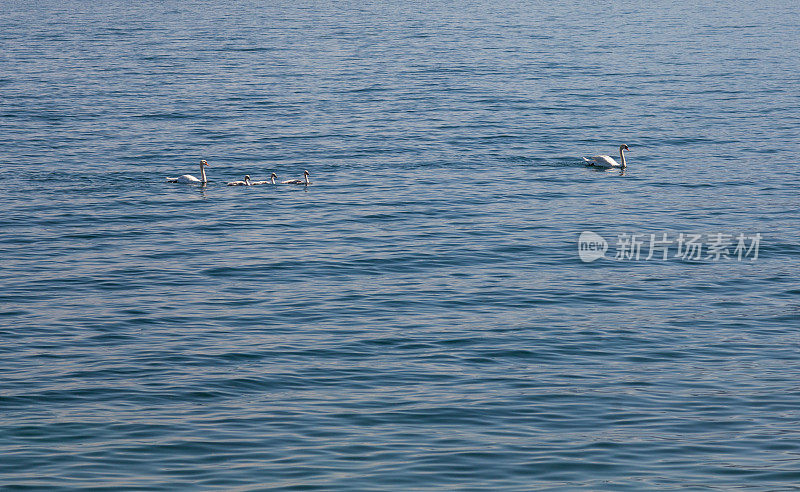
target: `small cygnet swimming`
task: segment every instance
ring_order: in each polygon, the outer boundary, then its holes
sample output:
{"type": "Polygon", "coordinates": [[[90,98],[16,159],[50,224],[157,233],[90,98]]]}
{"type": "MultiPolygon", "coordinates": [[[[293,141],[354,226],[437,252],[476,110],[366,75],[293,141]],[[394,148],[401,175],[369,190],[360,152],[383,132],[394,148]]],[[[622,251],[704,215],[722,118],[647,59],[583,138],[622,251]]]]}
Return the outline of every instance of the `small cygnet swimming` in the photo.
{"type": "Polygon", "coordinates": [[[278,177],[276,173],[272,172],[269,180],[253,181],[252,180],[251,185],[259,185],[270,184],[275,185],[277,181],[275,181],[278,177]]]}
{"type": "Polygon", "coordinates": [[[283,184],[308,185],[312,183],[309,180],[309,172],[306,170],[304,170],[303,175],[303,179],[296,179],[286,180],[281,183],[283,184]]]}
{"type": "Polygon", "coordinates": [[[250,176],[246,174],[243,181],[235,181],[229,182],[228,181],[227,186],[251,186],[250,176]]]}

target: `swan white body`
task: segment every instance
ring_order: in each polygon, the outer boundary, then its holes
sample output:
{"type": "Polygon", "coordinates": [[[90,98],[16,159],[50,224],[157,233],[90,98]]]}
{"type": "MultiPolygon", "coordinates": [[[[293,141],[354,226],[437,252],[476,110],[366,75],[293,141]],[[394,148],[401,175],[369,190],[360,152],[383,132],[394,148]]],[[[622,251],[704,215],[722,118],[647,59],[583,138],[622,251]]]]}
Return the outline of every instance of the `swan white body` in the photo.
{"type": "Polygon", "coordinates": [[[295,179],[283,181],[282,184],[287,184],[306,185],[306,186],[310,184],[309,178],[309,174],[307,170],[305,170],[303,174],[303,179],[295,179]]]}
{"type": "Polygon", "coordinates": [[[250,176],[246,175],[243,181],[237,181],[229,182],[228,181],[227,186],[249,186],[252,184],[250,180],[250,176]]]}
{"type": "Polygon", "coordinates": [[[279,176],[273,172],[269,180],[255,181],[251,182],[251,185],[257,185],[270,184],[274,185],[276,184],[275,179],[279,176]]]}
{"type": "Polygon", "coordinates": [[[626,161],[624,153],[625,150],[630,150],[626,144],[622,144],[619,148],[621,164],[619,163],[611,157],[607,155],[598,155],[588,158],[583,156],[583,159],[588,165],[603,168],[626,168],[626,161]]]}
{"type": "Polygon", "coordinates": [[[200,179],[199,179],[192,175],[182,175],[176,178],[171,178],[167,177],[166,180],[168,182],[180,183],[199,184],[207,184],[207,179],[205,171],[205,167],[209,165],[205,160],[201,160],[200,163],[200,179]]]}

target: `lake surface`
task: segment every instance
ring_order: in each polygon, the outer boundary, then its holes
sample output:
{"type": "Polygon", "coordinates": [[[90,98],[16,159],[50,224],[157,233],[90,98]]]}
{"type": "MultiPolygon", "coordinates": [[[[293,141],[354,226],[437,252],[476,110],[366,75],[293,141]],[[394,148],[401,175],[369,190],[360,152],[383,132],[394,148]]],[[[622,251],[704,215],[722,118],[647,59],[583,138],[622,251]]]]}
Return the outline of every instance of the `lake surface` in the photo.
{"type": "Polygon", "coordinates": [[[275,2],[4,2],[0,18],[0,486],[5,490],[648,490],[796,490],[800,479],[800,243],[800,162],[800,14],[794,1],[757,2],[611,2],[592,7],[582,2],[275,2]],[[631,147],[625,172],[587,169],[580,156],[616,153],[622,143],[631,147]],[[226,187],[235,178],[300,177],[308,169],[312,186],[226,187]],[[581,232],[594,233],[609,245],[603,258],[584,263],[577,244],[581,232]],[[200,158],[209,160],[207,186],[165,183],[165,177],[197,172],[200,158]],[[678,251],[692,236],[703,249],[694,257],[678,251]],[[650,246],[660,239],[668,258],[650,246]]]}

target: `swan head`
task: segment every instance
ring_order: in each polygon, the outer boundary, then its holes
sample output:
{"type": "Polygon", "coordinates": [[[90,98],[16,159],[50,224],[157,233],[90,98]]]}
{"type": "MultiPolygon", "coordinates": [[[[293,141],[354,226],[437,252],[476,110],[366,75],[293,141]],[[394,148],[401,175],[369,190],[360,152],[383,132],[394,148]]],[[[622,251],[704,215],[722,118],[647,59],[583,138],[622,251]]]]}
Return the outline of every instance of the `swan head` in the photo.
{"type": "Polygon", "coordinates": [[[309,172],[306,170],[304,170],[304,176],[309,176],[309,172]]]}
{"type": "Polygon", "coordinates": [[[625,151],[629,151],[630,150],[628,146],[626,144],[622,144],[621,146],[620,144],[620,151],[625,150],[625,151]]]}
{"type": "Polygon", "coordinates": [[[245,175],[244,180],[245,182],[249,182],[251,178],[250,177],[249,175],[245,175]]]}
{"type": "Polygon", "coordinates": [[[271,178],[276,178],[278,177],[276,173],[272,172],[271,174],[271,178]]]}
{"type": "Polygon", "coordinates": [[[206,160],[201,160],[200,163],[201,166],[209,166],[209,165],[206,160]]]}

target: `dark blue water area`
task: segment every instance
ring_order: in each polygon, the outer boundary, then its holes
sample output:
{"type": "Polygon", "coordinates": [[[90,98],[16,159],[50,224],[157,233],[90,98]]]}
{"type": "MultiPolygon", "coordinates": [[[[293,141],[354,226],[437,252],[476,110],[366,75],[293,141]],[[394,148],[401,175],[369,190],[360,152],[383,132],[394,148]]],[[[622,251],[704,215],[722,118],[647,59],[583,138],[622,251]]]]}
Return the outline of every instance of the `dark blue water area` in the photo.
{"type": "Polygon", "coordinates": [[[0,490],[796,490],[800,479],[800,252],[799,11],[791,1],[705,3],[613,2],[595,5],[576,2],[225,2],[181,2],[3,2],[0,16],[0,490]],[[626,170],[587,169],[581,157],[617,153],[627,143],[626,170]],[[307,169],[312,185],[225,186],[247,174],[256,180],[300,178],[307,169]],[[578,239],[586,231],[608,244],[603,257],[586,263],[578,239]],[[165,178],[199,173],[200,158],[208,161],[206,186],[166,182],[165,178]],[[705,248],[696,259],[679,251],[692,236],[705,248]],[[666,240],[667,258],[650,247],[657,238],[666,240]],[[714,256],[714,237],[728,245],[714,256]]]}

